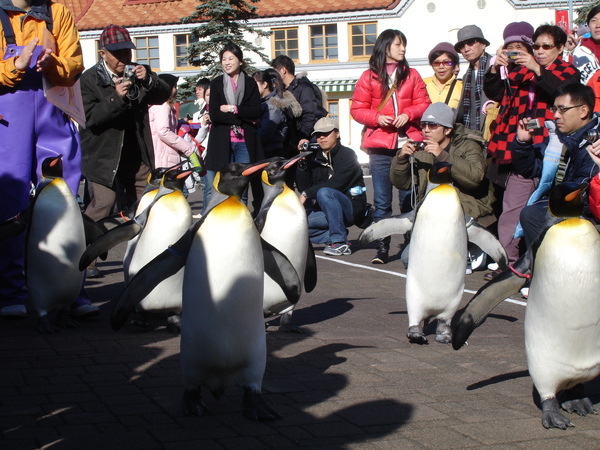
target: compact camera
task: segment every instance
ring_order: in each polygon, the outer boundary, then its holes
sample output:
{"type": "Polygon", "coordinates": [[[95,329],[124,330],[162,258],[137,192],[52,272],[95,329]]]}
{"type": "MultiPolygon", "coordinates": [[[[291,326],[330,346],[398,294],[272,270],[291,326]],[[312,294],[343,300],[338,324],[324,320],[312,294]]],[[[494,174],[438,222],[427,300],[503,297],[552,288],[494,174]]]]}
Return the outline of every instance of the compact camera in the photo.
{"type": "Polygon", "coordinates": [[[540,119],[531,119],[526,123],[525,128],[526,130],[531,131],[542,127],[540,119]]]}
{"type": "Polygon", "coordinates": [[[517,51],[508,51],[507,50],[506,55],[509,61],[514,62],[519,55],[519,52],[517,51]]]}
{"type": "Polygon", "coordinates": [[[306,142],[301,145],[301,151],[310,151],[315,152],[321,149],[320,145],[318,143],[314,143],[306,142]]]}
{"type": "Polygon", "coordinates": [[[134,68],[135,70],[135,65],[131,64],[127,65],[126,64],[123,74],[123,81],[129,81],[127,80],[134,82],[135,80],[135,75],[134,68]]]}
{"type": "Polygon", "coordinates": [[[423,141],[414,141],[413,144],[415,148],[416,151],[424,151],[425,148],[427,144],[423,141]]]}

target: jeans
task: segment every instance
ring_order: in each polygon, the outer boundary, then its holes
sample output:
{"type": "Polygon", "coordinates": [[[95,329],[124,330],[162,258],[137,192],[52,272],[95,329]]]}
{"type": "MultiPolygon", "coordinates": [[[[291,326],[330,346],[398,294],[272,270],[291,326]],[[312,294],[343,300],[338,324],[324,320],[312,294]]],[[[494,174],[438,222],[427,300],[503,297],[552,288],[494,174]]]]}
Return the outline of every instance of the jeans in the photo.
{"type": "MultiPolygon", "coordinates": [[[[390,217],[392,213],[393,186],[390,180],[390,171],[393,154],[385,154],[371,153],[369,156],[370,171],[372,176],[373,190],[373,201],[375,209],[373,216],[374,222],[390,217]]],[[[402,195],[403,191],[399,191],[400,195],[400,201],[402,202],[406,194],[402,195]]]]}
{"type": "MultiPolygon", "coordinates": [[[[250,159],[247,147],[245,142],[232,142],[230,145],[230,162],[249,163],[250,159]]],[[[206,209],[210,199],[213,189],[213,182],[216,175],[215,171],[208,170],[203,180],[205,181],[202,214],[206,214],[206,209]]],[[[247,204],[248,196],[248,189],[246,188],[243,193],[241,199],[244,204],[247,204]]]]}
{"type": "Polygon", "coordinates": [[[346,226],[350,226],[353,222],[353,210],[351,200],[343,193],[337,190],[330,188],[320,188],[317,193],[317,204],[315,209],[308,210],[308,229],[311,242],[319,244],[347,243],[347,239],[346,226]]]}
{"type": "Polygon", "coordinates": [[[520,213],[520,222],[523,230],[526,249],[528,249],[544,228],[547,222],[551,217],[548,211],[548,199],[545,198],[533,204],[522,209],[520,213]]]}

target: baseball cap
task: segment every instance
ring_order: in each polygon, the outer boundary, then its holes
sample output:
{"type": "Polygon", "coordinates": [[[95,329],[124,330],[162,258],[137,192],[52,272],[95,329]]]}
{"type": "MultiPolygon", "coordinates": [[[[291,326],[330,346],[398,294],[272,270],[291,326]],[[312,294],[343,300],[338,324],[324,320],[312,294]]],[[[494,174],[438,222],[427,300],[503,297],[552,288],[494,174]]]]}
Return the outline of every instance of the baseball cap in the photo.
{"type": "Polygon", "coordinates": [[[110,51],[114,51],[124,49],[134,49],[136,48],[131,39],[129,33],[126,28],[111,24],[104,28],[100,37],[100,47],[105,48],[110,51]]]}
{"type": "Polygon", "coordinates": [[[335,129],[339,129],[338,121],[332,118],[328,117],[323,117],[316,122],[314,128],[313,135],[316,133],[326,133],[330,132],[335,129]]]}

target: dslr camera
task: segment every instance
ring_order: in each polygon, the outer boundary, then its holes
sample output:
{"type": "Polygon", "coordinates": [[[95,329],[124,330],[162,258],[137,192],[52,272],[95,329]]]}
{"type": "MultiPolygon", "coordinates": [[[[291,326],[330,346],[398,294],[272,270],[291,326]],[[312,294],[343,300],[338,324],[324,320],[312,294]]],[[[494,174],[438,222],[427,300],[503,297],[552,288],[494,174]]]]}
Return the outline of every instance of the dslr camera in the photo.
{"type": "Polygon", "coordinates": [[[590,143],[590,144],[596,142],[599,138],[600,140],[600,131],[596,128],[594,128],[587,131],[584,136],[584,139],[590,143]]]}
{"type": "Polygon", "coordinates": [[[135,66],[134,64],[128,64],[127,66],[126,64],[123,74],[123,81],[131,81],[133,84],[135,81],[135,74],[134,70],[135,66]]]}
{"type": "Polygon", "coordinates": [[[301,149],[302,152],[307,151],[312,151],[313,153],[321,149],[320,145],[317,143],[306,142],[302,144],[301,149]]]}
{"type": "Polygon", "coordinates": [[[425,148],[427,144],[423,141],[414,141],[413,144],[415,148],[416,151],[424,151],[425,148]]]}

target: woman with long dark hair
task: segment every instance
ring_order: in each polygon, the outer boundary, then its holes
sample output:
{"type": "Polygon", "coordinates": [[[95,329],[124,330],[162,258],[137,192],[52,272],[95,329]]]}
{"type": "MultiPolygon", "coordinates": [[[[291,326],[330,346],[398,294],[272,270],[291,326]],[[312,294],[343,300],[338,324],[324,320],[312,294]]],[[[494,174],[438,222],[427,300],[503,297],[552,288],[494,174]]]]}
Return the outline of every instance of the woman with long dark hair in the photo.
{"type": "MultiPolygon", "coordinates": [[[[375,210],[373,216],[375,222],[392,215],[393,188],[390,179],[391,159],[406,140],[421,141],[423,137],[420,128],[421,116],[431,102],[422,78],[415,69],[411,69],[405,58],[405,53],[407,42],[405,35],[399,30],[388,29],[382,32],[377,38],[369,64],[369,69],[363,73],[357,83],[352,100],[351,113],[354,119],[365,126],[362,147],[368,151],[373,184],[375,210]]],[[[388,260],[390,237],[380,240],[376,257],[371,261],[375,264],[384,264],[388,260]]]]}
{"type": "MultiPolygon", "coordinates": [[[[212,80],[210,87],[211,95],[209,107],[209,113],[212,125],[210,131],[206,161],[207,173],[205,177],[205,201],[203,207],[204,213],[212,190],[212,183],[217,171],[230,162],[248,163],[261,160],[264,156],[257,140],[257,133],[256,122],[259,118],[261,113],[261,101],[257,86],[254,80],[243,71],[244,63],[242,50],[236,44],[228,43],[221,51],[219,55],[224,74],[212,80]]],[[[247,203],[247,193],[245,193],[242,200],[247,203]]]]}

